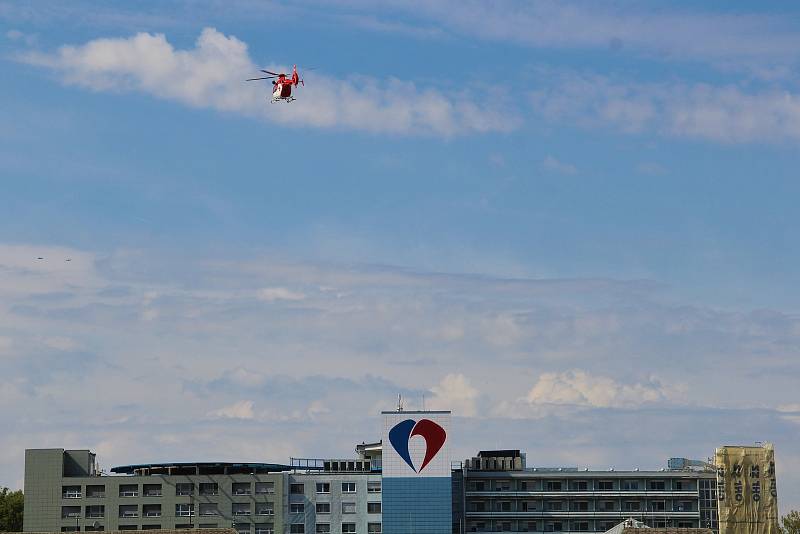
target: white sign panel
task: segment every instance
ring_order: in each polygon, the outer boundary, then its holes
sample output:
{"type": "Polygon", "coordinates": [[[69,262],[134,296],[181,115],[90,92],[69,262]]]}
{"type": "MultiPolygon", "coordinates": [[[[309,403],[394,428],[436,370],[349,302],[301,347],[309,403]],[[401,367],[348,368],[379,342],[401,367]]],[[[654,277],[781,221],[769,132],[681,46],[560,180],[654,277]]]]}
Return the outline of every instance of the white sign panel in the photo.
{"type": "Polygon", "coordinates": [[[382,477],[451,477],[449,438],[451,411],[403,411],[401,412],[382,412],[384,422],[382,456],[382,477]]]}

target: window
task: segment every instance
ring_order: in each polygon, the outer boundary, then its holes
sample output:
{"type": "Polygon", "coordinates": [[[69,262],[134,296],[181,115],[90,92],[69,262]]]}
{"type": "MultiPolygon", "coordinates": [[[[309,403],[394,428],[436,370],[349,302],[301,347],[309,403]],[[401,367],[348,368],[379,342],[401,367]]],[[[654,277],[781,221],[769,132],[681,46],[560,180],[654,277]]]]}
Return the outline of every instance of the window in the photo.
{"type": "Polygon", "coordinates": [[[356,503],[352,502],[342,502],[342,514],[355,514],[356,512],[356,503]]]}
{"type": "Polygon", "coordinates": [[[251,510],[250,503],[232,503],[232,511],[233,515],[245,516],[249,516],[251,514],[251,510]]]}
{"type": "Polygon", "coordinates": [[[61,532],[77,532],[81,529],[77,526],[64,526],[62,527],[61,528],[61,532]]]}
{"type": "Polygon", "coordinates": [[[219,492],[219,488],[217,483],[199,483],[199,495],[204,496],[216,496],[219,492]]]}
{"type": "Polygon", "coordinates": [[[274,525],[271,523],[260,523],[255,525],[255,534],[274,534],[274,525]]]}
{"type": "Polygon", "coordinates": [[[674,482],[673,480],[673,486],[674,490],[679,491],[683,491],[684,487],[684,485],[683,481],[679,480],[675,480],[674,482]]]}
{"type": "Polygon", "coordinates": [[[649,488],[650,490],[657,491],[661,491],[665,490],[665,482],[662,480],[652,480],[654,481],[650,481],[649,488]]]}
{"type": "Polygon", "coordinates": [[[548,532],[559,532],[563,530],[562,526],[562,522],[558,521],[554,521],[550,522],[546,522],[545,525],[545,531],[548,532]]]}
{"type": "Polygon", "coordinates": [[[290,506],[290,513],[295,514],[300,514],[304,513],[304,503],[291,503],[290,506]]]}
{"type": "Polygon", "coordinates": [[[640,511],[641,506],[639,501],[626,501],[624,504],[624,510],[627,511],[640,511]]]}
{"type": "Polygon", "coordinates": [[[138,484],[121,484],[119,487],[119,497],[138,497],[138,484]]]}
{"type": "Polygon", "coordinates": [[[88,531],[93,531],[97,532],[100,531],[104,531],[104,526],[102,525],[98,525],[96,526],[92,525],[88,525],[85,527],[85,531],[90,532],[88,531]]]}
{"type": "Polygon", "coordinates": [[[616,523],[612,521],[598,521],[596,524],[597,528],[595,529],[599,532],[605,532],[609,530],[614,527],[617,523],[616,523]]]}
{"type": "Polygon", "coordinates": [[[652,501],[651,504],[651,511],[665,511],[665,501],[661,500],[663,501],[652,501]]]}
{"type": "Polygon", "coordinates": [[[175,504],[175,517],[190,517],[194,515],[194,504],[175,504]]]}
{"type": "Polygon", "coordinates": [[[528,523],[527,521],[527,531],[532,532],[536,532],[538,529],[537,522],[533,521],[529,521],[528,523]]]}
{"type": "Polygon", "coordinates": [[[341,489],[342,493],[355,493],[356,491],[356,483],[354,482],[343,482],[341,485],[341,489]]]}
{"type": "Polygon", "coordinates": [[[382,525],[381,523],[377,523],[371,522],[373,523],[368,523],[367,527],[367,532],[370,534],[378,534],[382,532],[382,525]]]}
{"type": "Polygon", "coordinates": [[[146,497],[158,497],[162,496],[162,484],[143,484],[143,495],[146,497]]]}
{"type": "Polygon", "coordinates": [[[680,528],[692,528],[696,526],[692,523],[693,522],[688,521],[678,521],[677,523],[677,527],[680,528]]]}
{"type": "Polygon", "coordinates": [[[137,530],[139,526],[135,525],[118,525],[118,526],[117,530],[121,530],[119,531],[126,530],[137,530]]]}
{"type": "Polygon", "coordinates": [[[175,528],[178,529],[192,529],[193,527],[194,526],[190,523],[184,523],[180,524],[176,524],[175,528]]]}
{"type": "Polygon", "coordinates": [[[62,498],[67,499],[75,499],[83,497],[81,491],[81,486],[62,486],[62,498]]]}
{"type": "Polygon", "coordinates": [[[588,482],[586,481],[571,481],[570,484],[570,490],[573,491],[588,491],[588,482]]]}
{"type": "Polygon", "coordinates": [[[251,483],[232,483],[232,493],[235,495],[251,495],[251,483]]]}
{"type": "Polygon", "coordinates": [[[250,524],[248,523],[235,523],[234,525],[234,529],[236,530],[238,534],[250,534],[250,524]]]}
{"type": "Polygon", "coordinates": [[[327,534],[331,532],[330,529],[330,524],[328,523],[317,523],[315,528],[315,532],[318,534],[327,534]]]}
{"type": "Polygon", "coordinates": [[[370,513],[381,513],[381,502],[371,502],[367,503],[367,512],[370,513]]]}
{"type": "Polygon", "coordinates": [[[613,501],[601,501],[599,504],[599,511],[609,512],[615,510],[615,502],[613,501]]]}
{"type": "Polygon", "coordinates": [[[511,510],[511,502],[509,501],[501,501],[497,502],[497,511],[506,512],[510,512],[511,510]]]}
{"type": "Polygon", "coordinates": [[[602,480],[597,482],[598,486],[597,486],[599,491],[612,491],[613,489],[613,481],[607,480],[602,480]]]}
{"type": "Polygon", "coordinates": [[[549,501],[546,503],[546,507],[548,511],[561,511],[562,509],[562,504],[564,504],[560,501],[549,501]]]}
{"type": "Polygon", "coordinates": [[[270,502],[268,503],[256,503],[256,514],[262,516],[270,516],[274,515],[274,503],[270,502]]]}
{"type": "Polygon", "coordinates": [[[85,517],[90,519],[103,518],[105,515],[105,505],[89,505],[91,506],[86,506],[85,511],[85,517]]]}
{"type": "Polygon", "coordinates": [[[574,501],[570,503],[570,511],[580,511],[578,512],[588,511],[588,501],[574,501]]]}
{"type": "Polygon", "coordinates": [[[105,485],[86,485],[86,498],[105,498],[105,485]]]}
{"type": "Polygon", "coordinates": [[[498,491],[510,491],[511,487],[510,481],[495,481],[495,490],[498,491]]]}
{"type": "Polygon", "coordinates": [[[519,490],[522,491],[527,491],[527,481],[519,481],[519,490]]]}
{"type": "Polygon", "coordinates": [[[186,496],[194,494],[194,483],[177,483],[175,486],[175,492],[176,496],[186,496]]]}
{"type": "Polygon", "coordinates": [[[693,511],[693,505],[692,501],[680,501],[676,503],[675,510],[676,511],[688,512],[693,511]]]}
{"type": "Polygon", "coordinates": [[[255,487],[255,492],[257,495],[264,494],[273,494],[275,491],[274,486],[274,482],[256,482],[255,487]]]}
{"type": "Polygon", "coordinates": [[[120,518],[133,518],[138,517],[138,505],[134,504],[135,505],[119,505],[118,513],[120,518]]]}
{"type": "Polygon", "coordinates": [[[330,484],[328,483],[316,483],[316,493],[321,494],[326,494],[330,493],[330,484]]]}
{"type": "Polygon", "coordinates": [[[562,483],[559,481],[547,481],[546,486],[546,491],[562,491],[562,483]]]}
{"type": "Polygon", "coordinates": [[[144,517],[161,517],[162,513],[160,504],[144,504],[142,511],[144,517]]]}
{"type": "Polygon", "coordinates": [[[316,513],[319,514],[331,514],[330,503],[325,503],[319,502],[317,503],[316,504],[316,513]]]}
{"type": "Polygon", "coordinates": [[[622,483],[622,490],[638,490],[639,488],[639,481],[635,480],[623,480],[622,483]]]}
{"type": "Polygon", "coordinates": [[[381,493],[381,481],[368,481],[367,484],[367,492],[370,493],[381,493]]]}
{"type": "Polygon", "coordinates": [[[62,510],[61,517],[64,518],[75,518],[80,517],[81,511],[81,506],[62,506],[62,510]]]}
{"type": "Polygon", "coordinates": [[[485,485],[483,481],[470,481],[469,486],[470,491],[484,491],[485,489],[485,485]]]}
{"type": "Polygon", "coordinates": [[[510,532],[511,530],[511,523],[509,522],[500,522],[500,523],[496,525],[496,530],[503,532],[510,532]]]}
{"type": "Polygon", "coordinates": [[[525,512],[530,511],[537,511],[537,502],[535,501],[525,501],[521,502],[521,511],[525,512]]]}
{"type": "Polygon", "coordinates": [[[290,527],[290,533],[293,534],[304,534],[304,524],[291,524],[290,527]]]}
{"type": "Polygon", "coordinates": [[[199,526],[200,529],[213,529],[218,528],[218,524],[216,523],[200,523],[199,526]]]}
{"type": "Polygon", "coordinates": [[[576,521],[572,523],[572,531],[584,532],[589,530],[589,523],[586,521],[576,521]]]}
{"type": "Polygon", "coordinates": [[[354,523],[342,523],[341,528],[342,526],[341,530],[342,534],[355,534],[356,532],[356,524],[354,523]]]}
{"type": "Polygon", "coordinates": [[[304,494],[304,485],[302,484],[290,484],[290,494],[304,494]]]}
{"type": "Polygon", "coordinates": [[[219,512],[217,503],[199,503],[199,516],[215,516],[219,515],[219,512]]]}
{"type": "Polygon", "coordinates": [[[142,530],[159,530],[161,529],[161,525],[159,524],[143,524],[142,526],[142,530]]]}

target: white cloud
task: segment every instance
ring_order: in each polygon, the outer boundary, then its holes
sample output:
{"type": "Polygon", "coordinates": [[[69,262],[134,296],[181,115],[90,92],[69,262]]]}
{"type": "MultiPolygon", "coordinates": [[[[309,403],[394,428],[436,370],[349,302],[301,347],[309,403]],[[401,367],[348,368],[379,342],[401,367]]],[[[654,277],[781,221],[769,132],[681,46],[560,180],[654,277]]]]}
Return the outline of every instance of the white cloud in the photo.
{"type": "MultiPolygon", "coordinates": [[[[230,112],[282,124],[326,128],[341,127],[372,132],[447,136],[494,131],[508,131],[518,125],[518,119],[489,104],[479,104],[464,91],[449,95],[435,89],[396,79],[381,81],[365,77],[340,80],[317,74],[309,76],[305,87],[298,88],[298,101],[290,105],[269,105],[266,100],[272,86],[243,80],[258,73],[258,66],[251,60],[245,43],[233,36],[227,36],[212,28],[204,28],[193,49],[176,50],[163,34],[138,33],[134,37],[97,39],[80,46],[64,46],[52,54],[30,53],[21,57],[23,61],[51,69],[62,77],[64,82],[97,91],[138,91],[191,106],[230,112]]],[[[270,70],[287,68],[273,65],[270,70]]]]}
{"type": "Polygon", "coordinates": [[[479,394],[478,390],[472,385],[467,377],[459,373],[451,373],[442,378],[439,384],[430,388],[435,396],[430,400],[429,407],[433,409],[441,409],[452,410],[455,415],[463,417],[474,417],[477,413],[476,404],[479,394]]]}
{"type": "Polygon", "coordinates": [[[573,175],[577,173],[577,169],[574,165],[560,161],[551,155],[547,155],[542,162],[542,166],[545,170],[557,173],[569,175],[573,175]]]}
{"type": "Polygon", "coordinates": [[[667,136],[692,138],[727,143],[790,141],[800,141],[800,94],[776,90],[746,91],[735,85],[713,86],[704,84],[648,83],[633,83],[619,82],[603,76],[553,72],[546,74],[553,84],[532,92],[531,99],[535,111],[548,120],[559,122],[567,121],[583,127],[609,127],[625,133],[651,132],[667,136]]]}
{"type": "Polygon", "coordinates": [[[254,402],[249,400],[242,400],[230,405],[208,412],[209,416],[217,418],[246,419],[254,419],[254,402]]]}
{"type": "Polygon", "coordinates": [[[546,373],[542,374],[527,395],[525,400],[532,405],[548,404],[581,406],[605,408],[609,407],[624,408],[670,400],[673,392],[654,379],[647,383],[624,384],[608,377],[592,375],[580,370],[558,373],[546,373]]]}
{"type": "Polygon", "coordinates": [[[258,299],[264,301],[268,302],[284,300],[289,301],[298,301],[306,299],[306,295],[302,293],[293,291],[283,287],[269,287],[260,289],[257,294],[258,299]]]}

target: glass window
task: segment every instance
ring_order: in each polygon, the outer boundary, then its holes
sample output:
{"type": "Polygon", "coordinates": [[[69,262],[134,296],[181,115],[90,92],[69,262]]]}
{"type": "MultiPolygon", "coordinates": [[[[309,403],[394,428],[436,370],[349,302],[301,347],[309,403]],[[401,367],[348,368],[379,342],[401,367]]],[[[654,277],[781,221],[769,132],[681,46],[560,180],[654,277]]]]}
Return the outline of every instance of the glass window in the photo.
{"type": "Polygon", "coordinates": [[[138,484],[121,484],[119,487],[119,497],[138,497],[138,484]]]}
{"type": "Polygon", "coordinates": [[[71,518],[80,517],[81,513],[81,506],[62,506],[62,510],[61,517],[64,518],[71,518]]]}
{"type": "Polygon", "coordinates": [[[118,525],[117,531],[118,530],[122,531],[127,530],[137,530],[139,526],[135,525],[118,525]]]}
{"type": "Polygon", "coordinates": [[[233,515],[251,515],[251,510],[250,503],[232,503],[232,511],[233,515]]]}
{"type": "Polygon", "coordinates": [[[546,490],[549,491],[562,491],[562,483],[559,481],[547,481],[546,486],[546,490]]]}
{"type": "Polygon", "coordinates": [[[176,483],[175,488],[175,494],[178,496],[182,496],[193,495],[194,491],[194,483],[176,483]]]}
{"type": "Polygon", "coordinates": [[[304,534],[304,524],[291,524],[290,527],[290,533],[293,534],[304,534]]]}
{"type": "Polygon", "coordinates": [[[341,528],[342,526],[342,531],[341,529],[342,534],[355,534],[356,532],[356,524],[354,523],[342,523],[341,528]]]}
{"type": "Polygon", "coordinates": [[[161,517],[162,512],[161,511],[161,504],[144,504],[142,508],[143,516],[146,517],[161,517]]]}
{"type": "Polygon", "coordinates": [[[317,523],[315,528],[315,532],[318,534],[326,534],[331,532],[330,529],[330,524],[328,523],[317,523]]]}
{"type": "Polygon", "coordinates": [[[119,505],[118,513],[120,518],[129,518],[138,517],[138,505],[134,504],[132,505],[119,505]]]}
{"type": "Polygon", "coordinates": [[[232,493],[235,495],[251,495],[251,484],[248,482],[245,483],[240,482],[232,484],[232,493]]]}
{"type": "Polygon", "coordinates": [[[90,505],[85,507],[85,517],[94,519],[95,518],[100,518],[104,517],[105,513],[104,511],[105,507],[104,505],[90,505]]]}
{"type": "Polygon", "coordinates": [[[381,491],[381,481],[368,481],[367,484],[367,489],[368,493],[380,493],[381,491]]]}
{"type": "Polygon", "coordinates": [[[639,481],[635,480],[623,480],[622,483],[622,489],[625,490],[638,490],[639,488],[639,481]]]}
{"type": "Polygon", "coordinates": [[[236,530],[238,534],[250,534],[250,524],[248,523],[235,523],[234,525],[234,529],[236,530]]]}
{"type": "Polygon", "coordinates": [[[199,483],[199,494],[202,496],[213,496],[218,495],[219,491],[218,483],[199,483]]]}
{"type": "Polygon", "coordinates": [[[90,531],[94,531],[96,532],[105,530],[103,525],[96,525],[98,526],[92,525],[88,525],[85,527],[85,531],[89,532],[90,531]]]}
{"type": "Polygon", "coordinates": [[[81,485],[74,485],[70,486],[62,486],[62,498],[67,499],[76,499],[82,497],[81,489],[81,485]]]}
{"type": "Polygon", "coordinates": [[[598,481],[598,490],[603,491],[609,491],[613,490],[613,481],[607,480],[600,480],[602,481],[598,481]]]}
{"type": "Polygon", "coordinates": [[[367,528],[368,526],[367,532],[370,534],[378,534],[382,532],[382,525],[381,523],[371,522],[373,523],[368,523],[367,528]]]}
{"type": "Polygon", "coordinates": [[[142,530],[159,530],[161,529],[161,525],[159,524],[143,524],[142,526],[142,530]]]}
{"type": "Polygon", "coordinates": [[[274,503],[269,502],[267,503],[256,503],[256,514],[263,516],[269,516],[274,515],[274,503]]]}
{"type": "Polygon", "coordinates": [[[316,503],[316,513],[319,514],[330,514],[331,512],[330,503],[324,502],[320,502],[316,503]]]}
{"type": "Polygon", "coordinates": [[[256,482],[255,487],[255,494],[272,494],[275,492],[274,487],[274,482],[256,482]]]}
{"type": "Polygon", "coordinates": [[[217,503],[199,503],[199,512],[200,516],[215,516],[219,515],[219,512],[217,503]]]}
{"type": "Polygon", "coordinates": [[[352,502],[343,502],[342,505],[342,514],[355,514],[356,512],[356,503],[352,502]]]}
{"type": "Polygon", "coordinates": [[[316,493],[323,494],[331,493],[330,492],[330,485],[329,483],[319,482],[321,483],[316,483],[316,493]]]}
{"type": "Polygon", "coordinates": [[[105,498],[105,485],[86,485],[86,498],[105,498]]]}
{"type": "Polygon", "coordinates": [[[200,523],[199,526],[200,529],[213,529],[218,528],[218,524],[216,523],[200,523]]]}
{"type": "Polygon", "coordinates": [[[570,490],[573,491],[587,491],[588,489],[588,482],[586,481],[581,480],[579,481],[571,481],[570,484],[570,490]]]}
{"type": "Polygon", "coordinates": [[[370,513],[381,513],[381,502],[369,502],[367,505],[367,512],[370,513]]]}
{"type": "Polygon", "coordinates": [[[300,514],[304,513],[304,503],[291,503],[290,506],[290,513],[295,514],[300,514]]]}
{"type": "Polygon", "coordinates": [[[356,491],[356,483],[354,482],[343,482],[341,485],[341,489],[343,493],[355,493],[356,491]]]}
{"type": "Polygon", "coordinates": [[[293,494],[304,494],[304,485],[295,483],[290,485],[290,493],[293,494]]]}
{"type": "Polygon", "coordinates": [[[145,497],[158,497],[162,496],[162,484],[143,484],[143,493],[145,497]]]}
{"type": "Polygon", "coordinates": [[[175,504],[175,516],[180,517],[189,517],[194,515],[194,504],[175,504]]]}
{"type": "Polygon", "coordinates": [[[665,490],[665,482],[662,480],[654,480],[649,482],[650,490],[658,491],[662,491],[665,490]]]}
{"type": "Polygon", "coordinates": [[[261,523],[255,525],[255,534],[274,534],[274,525],[271,523],[261,523]]]}

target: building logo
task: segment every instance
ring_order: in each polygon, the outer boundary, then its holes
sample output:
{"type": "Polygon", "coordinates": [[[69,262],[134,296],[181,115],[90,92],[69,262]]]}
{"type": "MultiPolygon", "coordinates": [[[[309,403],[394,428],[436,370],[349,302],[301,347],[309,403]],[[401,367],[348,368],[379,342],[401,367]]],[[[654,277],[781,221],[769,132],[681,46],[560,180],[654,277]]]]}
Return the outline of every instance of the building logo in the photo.
{"type": "Polygon", "coordinates": [[[444,428],[430,419],[422,419],[418,421],[411,419],[406,419],[395,425],[389,432],[389,440],[392,446],[398,454],[413,471],[417,473],[421,472],[440,451],[446,440],[446,432],[444,428]],[[414,436],[421,436],[425,441],[426,445],[425,456],[418,470],[414,465],[409,450],[409,441],[414,436]]]}

